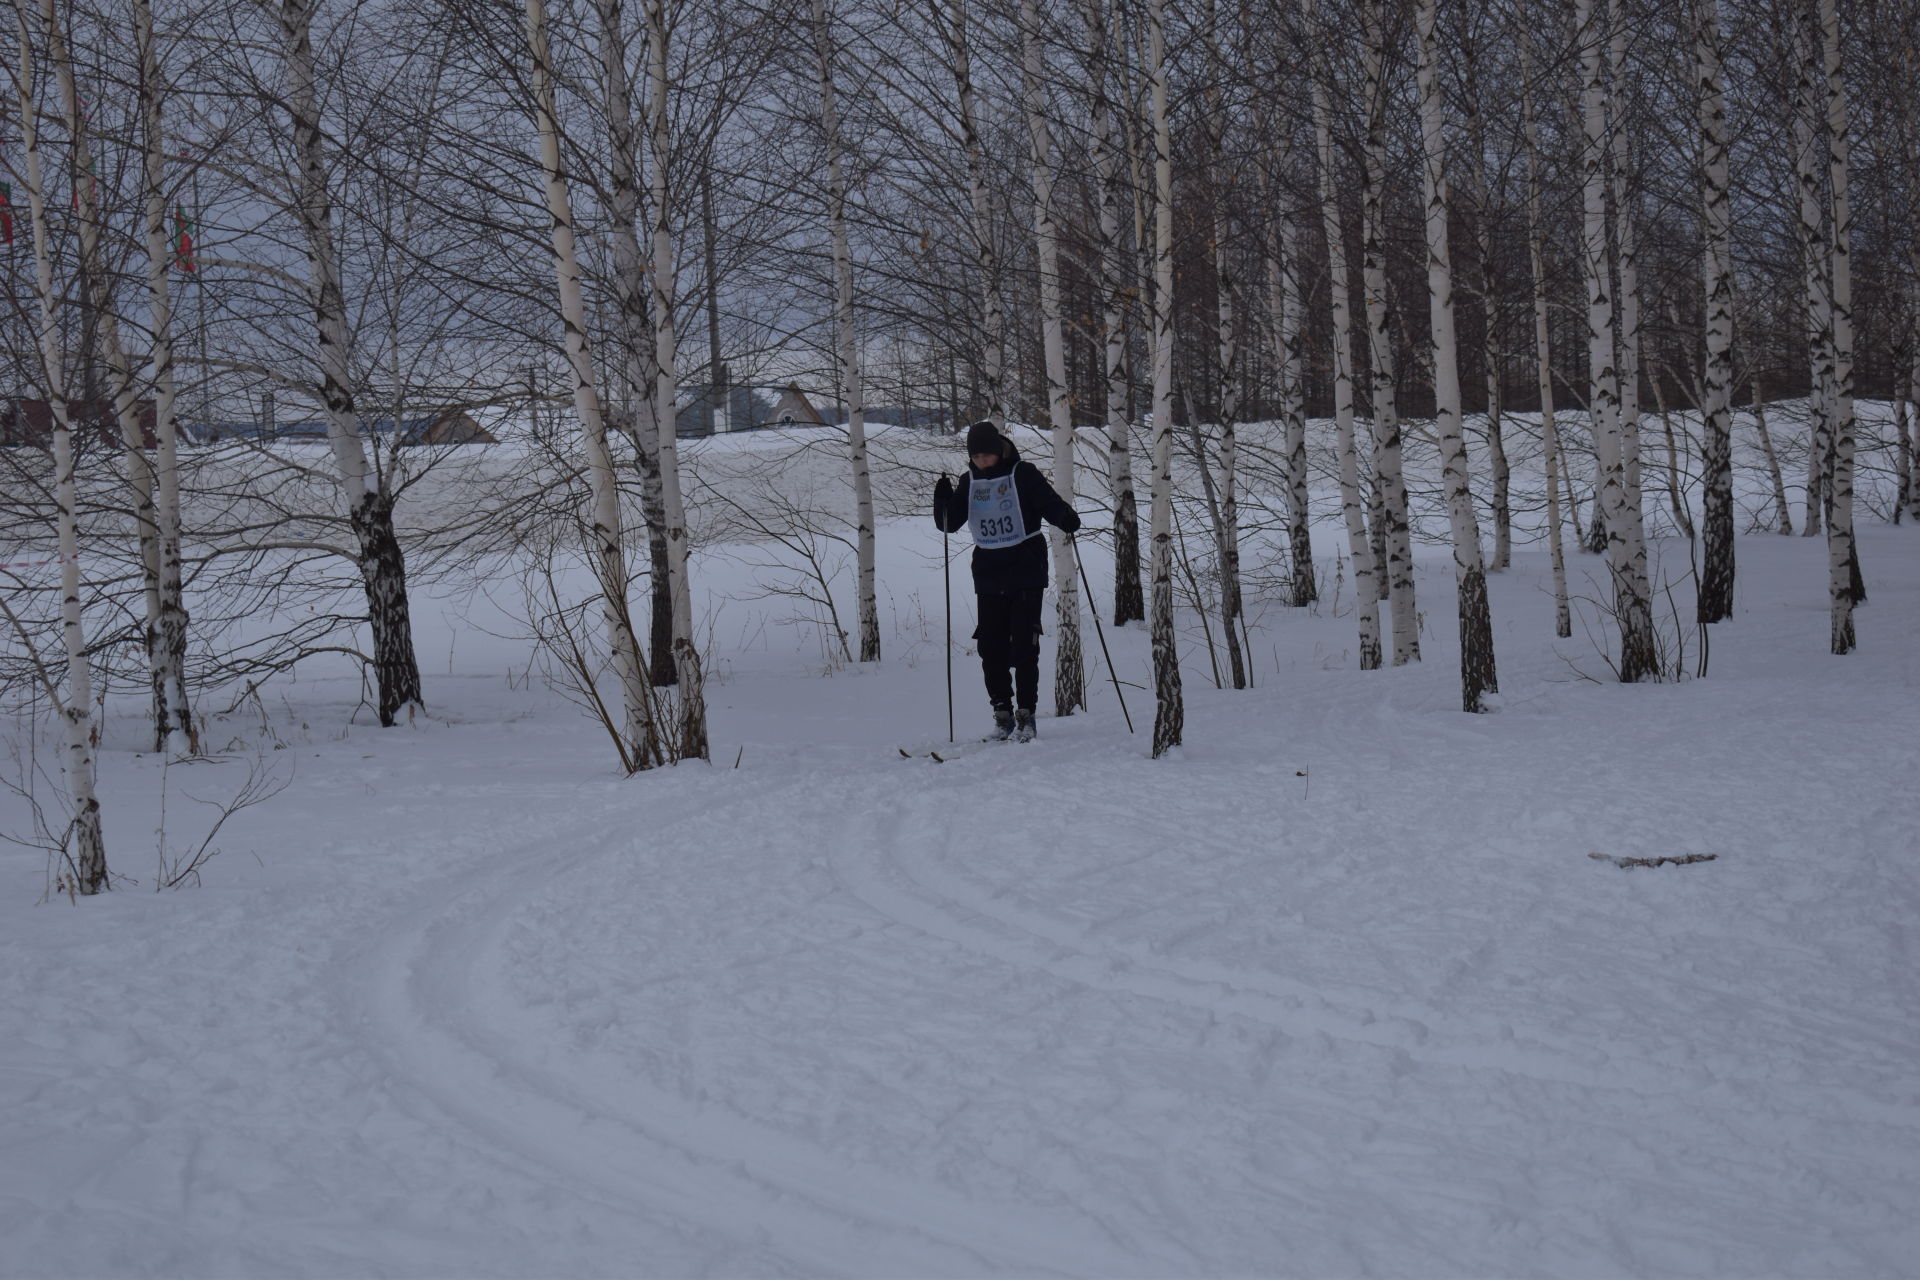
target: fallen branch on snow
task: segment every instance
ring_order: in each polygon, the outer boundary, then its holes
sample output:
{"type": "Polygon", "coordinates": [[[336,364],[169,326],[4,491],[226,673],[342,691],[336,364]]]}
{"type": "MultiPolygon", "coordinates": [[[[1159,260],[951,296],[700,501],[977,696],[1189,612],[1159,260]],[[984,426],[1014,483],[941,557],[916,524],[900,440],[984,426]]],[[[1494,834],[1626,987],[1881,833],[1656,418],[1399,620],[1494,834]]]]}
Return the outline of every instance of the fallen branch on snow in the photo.
{"type": "Polygon", "coordinates": [[[1693,853],[1680,856],[1638,857],[1619,857],[1591,851],[1588,856],[1593,859],[1611,863],[1621,868],[1646,867],[1656,867],[1664,865],[1686,865],[1716,860],[1719,855],[1715,853],[1693,853]]]}

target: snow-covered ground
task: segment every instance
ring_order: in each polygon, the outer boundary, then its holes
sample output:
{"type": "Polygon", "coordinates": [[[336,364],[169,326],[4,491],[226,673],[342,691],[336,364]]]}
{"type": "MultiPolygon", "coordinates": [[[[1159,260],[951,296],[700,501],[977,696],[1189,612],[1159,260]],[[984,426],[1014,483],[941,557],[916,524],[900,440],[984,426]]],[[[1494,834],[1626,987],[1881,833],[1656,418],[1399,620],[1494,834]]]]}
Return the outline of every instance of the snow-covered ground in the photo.
{"type": "MultiPolygon", "coordinates": [[[[1607,682],[1598,615],[1556,643],[1544,549],[1528,543],[1491,586],[1503,696],[1497,715],[1460,714],[1450,566],[1443,547],[1422,548],[1423,664],[1356,672],[1349,590],[1334,606],[1334,525],[1319,529],[1326,596],[1312,613],[1259,604],[1252,691],[1216,691],[1197,628],[1185,636],[1186,746],[1148,760],[1149,697],[1129,688],[1130,737],[1092,636],[1091,714],[1041,721],[1041,741],[905,759],[947,741],[939,536],[920,518],[882,526],[883,662],[840,664],[792,599],[761,596],[765,555],[715,547],[698,564],[710,649],[713,762],[620,779],[601,731],[541,683],[488,597],[440,588],[416,594],[430,714],[394,731],[369,726],[357,674],[315,663],[213,724],[223,762],[172,765],[135,753],[137,706],[115,707],[100,782],[113,868],[141,882],[91,902],[45,901],[45,855],[0,845],[0,1276],[1911,1276],[1920,1273],[1920,807],[1913,798],[1920,708],[1920,570],[1912,529],[1865,524],[1859,653],[1828,657],[1821,539],[1743,537],[1737,618],[1713,629],[1709,679],[1628,688],[1607,682]],[[290,785],[229,823],[197,889],[151,894],[158,824],[182,848],[257,761],[290,785]],[[1718,855],[1695,865],[1624,869],[1588,856],[1718,855]]],[[[958,737],[986,726],[976,667],[956,640],[958,737]]],[[[1122,680],[1146,683],[1146,634],[1106,631],[1122,680]]],[[[955,567],[956,636],[971,630],[963,557],[955,567]]],[[[1575,592],[1598,595],[1599,562],[1577,558],[1575,592]]],[[[22,802],[3,797],[0,830],[27,826],[22,802]]],[[[1104,604],[1110,576],[1090,549],[1087,567],[1104,604]]]]}

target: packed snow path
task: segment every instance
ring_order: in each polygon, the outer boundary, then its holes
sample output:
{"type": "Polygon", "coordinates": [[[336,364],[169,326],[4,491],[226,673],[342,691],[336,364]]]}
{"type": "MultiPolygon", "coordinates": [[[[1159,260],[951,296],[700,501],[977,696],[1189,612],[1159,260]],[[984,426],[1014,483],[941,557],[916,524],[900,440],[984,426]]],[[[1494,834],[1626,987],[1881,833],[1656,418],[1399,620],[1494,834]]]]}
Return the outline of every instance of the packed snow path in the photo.
{"type": "MultiPolygon", "coordinates": [[[[1747,617],[1717,635],[1713,679],[1633,690],[1578,680],[1541,645],[1504,639],[1502,712],[1459,715],[1443,621],[1423,667],[1364,674],[1340,668],[1347,618],[1287,621],[1254,692],[1192,691],[1187,748],[1153,763],[1097,687],[1093,715],[1042,721],[1040,743],[975,749],[948,763],[898,757],[945,717],[936,651],[828,679],[744,663],[716,692],[717,764],[615,781],[586,722],[483,682],[440,681],[445,721],[291,742],[299,783],[244,825],[199,891],[31,907],[37,862],[9,860],[0,919],[0,1275],[1792,1275],[1911,1275],[1920,1263],[1920,992],[1909,935],[1920,904],[1913,737],[1920,573],[1875,585],[1877,648],[1843,661],[1818,654],[1824,617],[1787,578],[1818,546],[1746,541],[1747,617]],[[1715,863],[1622,871],[1587,854],[1719,853],[1715,863]]],[[[1550,605],[1522,572],[1494,582],[1503,635],[1540,626],[1550,605]]],[[[317,683],[310,724],[343,714],[350,691],[317,683]]],[[[173,788],[210,792],[225,765],[174,771],[173,788]]],[[[151,762],[120,760],[117,794],[157,781],[151,762]]],[[[1122,663],[1143,661],[1144,635],[1113,636],[1122,663]]]]}

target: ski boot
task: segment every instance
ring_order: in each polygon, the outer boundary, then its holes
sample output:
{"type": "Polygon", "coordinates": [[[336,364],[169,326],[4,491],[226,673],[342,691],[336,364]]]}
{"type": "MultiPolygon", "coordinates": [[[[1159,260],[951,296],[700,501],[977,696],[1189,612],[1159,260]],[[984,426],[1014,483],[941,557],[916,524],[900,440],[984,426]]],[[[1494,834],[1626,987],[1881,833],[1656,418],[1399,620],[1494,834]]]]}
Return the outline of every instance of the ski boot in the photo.
{"type": "Polygon", "coordinates": [[[993,727],[986,740],[991,741],[1005,741],[1014,735],[1016,724],[1016,717],[1011,705],[1005,701],[992,703],[993,727]]]}
{"type": "Polygon", "coordinates": [[[1033,741],[1036,737],[1035,714],[1032,709],[1023,708],[1015,711],[1010,737],[1012,741],[1024,743],[1033,741]]]}

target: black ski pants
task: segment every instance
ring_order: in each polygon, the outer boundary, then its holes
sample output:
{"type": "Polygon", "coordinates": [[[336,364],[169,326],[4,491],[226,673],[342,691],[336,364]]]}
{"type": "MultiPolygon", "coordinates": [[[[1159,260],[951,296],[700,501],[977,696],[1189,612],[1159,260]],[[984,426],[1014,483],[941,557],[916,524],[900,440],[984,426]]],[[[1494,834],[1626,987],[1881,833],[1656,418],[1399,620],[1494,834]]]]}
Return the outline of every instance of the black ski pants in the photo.
{"type": "Polygon", "coordinates": [[[1007,593],[981,594],[977,596],[978,623],[975,634],[988,694],[991,702],[1012,702],[1016,707],[1031,711],[1037,706],[1042,603],[1045,588],[1033,588],[1007,593]]]}

